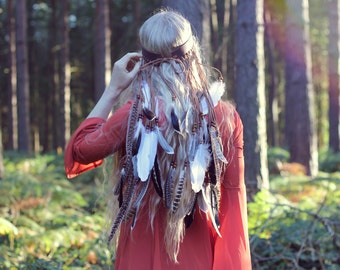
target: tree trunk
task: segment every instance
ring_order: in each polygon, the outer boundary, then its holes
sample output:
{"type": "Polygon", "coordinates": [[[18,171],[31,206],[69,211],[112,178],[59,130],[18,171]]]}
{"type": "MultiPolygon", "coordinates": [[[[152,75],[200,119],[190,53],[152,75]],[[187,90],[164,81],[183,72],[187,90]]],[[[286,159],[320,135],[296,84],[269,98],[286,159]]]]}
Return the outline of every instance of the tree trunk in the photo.
{"type": "Polygon", "coordinates": [[[268,106],[268,124],[267,128],[268,132],[268,141],[269,145],[273,146],[277,146],[279,141],[278,136],[278,109],[277,86],[277,75],[275,71],[274,45],[273,38],[272,29],[271,24],[272,22],[270,14],[266,9],[264,18],[265,26],[265,41],[267,64],[267,70],[266,74],[268,74],[268,106]]]}
{"type": "Polygon", "coordinates": [[[3,151],[2,136],[2,131],[0,128],[0,180],[3,179],[4,175],[5,175],[5,171],[3,161],[3,151]]]}
{"type": "Polygon", "coordinates": [[[29,104],[29,76],[28,69],[27,46],[27,35],[26,6],[26,0],[16,0],[16,47],[17,69],[17,84],[18,106],[18,150],[27,153],[31,153],[30,125],[29,121],[30,117],[29,104]]]}
{"type": "Polygon", "coordinates": [[[16,67],[16,61],[15,26],[15,20],[13,4],[13,0],[7,0],[8,21],[9,51],[8,57],[9,67],[9,82],[8,86],[9,98],[9,113],[8,122],[9,130],[8,143],[9,141],[8,150],[18,150],[18,121],[17,90],[17,80],[16,76],[17,72],[16,67]]]}
{"type": "Polygon", "coordinates": [[[340,5],[339,0],[329,0],[328,3],[329,32],[328,60],[328,73],[329,87],[328,91],[329,95],[329,148],[335,152],[339,152],[339,137],[340,125],[339,121],[340,117],[339,103],[340,93],[340,82],[339,77],[340,63],[339,65],[340,57],[340,21],[339,17],[340,11],[340,5]]]}
{"type": "Polygon", "coordinates": [[[59,3],[61,3],[61,48],[60,55],[61,53],[60,62],[60,71],[61,69],[60,78],[60,92],[61,124],[61,135],[59,147],[63,150],[70,137],[71,132],[70,123],[71,112],[70,103],[70,73],[69,50],[69,28],[68,24],[69,8],[69,1],[63,0],[59,3]]]}
{"type": "Polygon", "coordinates": [[[226,80],[226,85],[227,91],[229,88],[228,94],[229,98],[234,100],[236,95],[235,92],[235,44],[236,34],[235,30],[236,20],[236,0],[229,0],[229,19],[227,31],[227,60],[225,64],[226,64],[227,73],[226,80]]]}
{"type": "Polygon", "coordinates": [[[189,1],[175,0],[163,0],[162,2],[164,6],[166,6],[178,11],[187,18],[190,22],[192,26],[194,35],[198,37],[203,50],[203,58],[210,64],[210,9],[209,0],[193,0],[189,1]]]}
{"type": "Polygon", "coordinates": [[[311,52],[309,32],[308,0],[286,0],[286,12],[285,63],[286,63],[285,72],[286,85],[285,86],[285,120],[286,138],[290,154],[290,158],[291,162],[296,162],[305,166],[309,175],[316,176],[318,169],[318,163],[317,140],[314,119],[314,96],[311,71],[311,52]]]}
{"type": "Polygon", "coordinates": [[[109,16],[108,0],[97,0],[96,3],[95,33],[94,51],[95,81],[95,100],[98,101],[110,79],[111,71],[111,64],[110,43],[111,33],[110,35],[109,16]]]}
{"type": "Polygon", "coordinates": [[[236,98],[237,108],[244,125],[245,173],[245,179],[248,191],[248,195],[251,200],[258,190],[269,187],[267,159],[267,146],[265,100],[264,53],[263,7],[263,0],[238,0],[237,4],[236,55],[236,98]]]}

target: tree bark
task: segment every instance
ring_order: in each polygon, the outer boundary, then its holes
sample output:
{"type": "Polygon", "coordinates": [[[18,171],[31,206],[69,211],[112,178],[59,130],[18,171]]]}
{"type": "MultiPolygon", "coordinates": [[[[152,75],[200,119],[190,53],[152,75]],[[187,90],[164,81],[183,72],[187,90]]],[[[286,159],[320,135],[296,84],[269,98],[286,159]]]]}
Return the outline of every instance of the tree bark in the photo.
{"type": "Polygon", "coordinates": [[[110,44],[111,32],[110,34],[109,15],[108,0],[97,0],[96,3],[95,33],[94,51],[95,81],[95,100],[98,101],[110,79],[111,71],[111,63],[110,44]]]}
{"type": "Polygon", "coordinates": [[[245,173],[245,179],[248,191],[250,201],[258,190],[269,187],[267,159],[266,113],[265,106],[264,48],[263,11],[263,0],[238,0],[237,5],[236,46],[236,97],[237,109],[240,115],[244,125],[245,173]]]}
{"type": "Polygon", "coordinates": [[[339,142],[340,122],[339,124],[340,114],[339,104],[340,92],[340,81],[339,77],[340,67],[340,20],[339,16],[340,12],[340,5],[339,0],[329,0],[328,3],[329,32],[328,59],[328,73],[329,87],[328,91],[329,97],[329,148],[335,152],[339,152],[340,143],[339,142]]]}
{"type": "Polygon", "coordinates": [[[17,70],[17,84],[18,106],[18,150],[29,154],[31,151],[31,146],[30,125],[29,121],[30,117],[29,102],[29,77],[28,68],[27,45],[27,35],[26,6],[26,0],[16,0],[16,48],[17,70]]]}
{"type": "Polygon", "coordinates": [[[59,3],[61,3],[61,33],[60,70],[61,70],[60,77],[60,95],[61,121],[61,132],[60,144],[57,146],[64,149],[67,142],[69,141],[71,133],[70,120],[71,116],[70,91],[70,72],[69,49],[69,28],[68,24],[69,8],[69,1],[63,0],[59,3]]]}
{"type": "Polygon", "coordinates": [[[311,48],[309,34],[308,0],[286,0],[286,18],[285,57],[285,77],[286,81],[285,88],[285,133],[290,155],[291,162],[296,162],[305,166],[307,170],[308,175],[316,176],[318,169],[317,139],[314,118],[314,95],[312,82],[311,63],[311,48]]]}
{"type": "Polygon", "coordinates": [[[16,52],[15,29],[15,20],[13,4],[13,0],[8,0],[7,3],[8,19],[9,51],[8,57],[9,67],[9,82],[8,86],[9,98],[9,112],[8,123],[9,129],[8,144],[9,142],[8,149],[11,150],[18,150],[18,121],[17,90],[17,80],[16,76],[17,72],[16,67],[16,52]]]}

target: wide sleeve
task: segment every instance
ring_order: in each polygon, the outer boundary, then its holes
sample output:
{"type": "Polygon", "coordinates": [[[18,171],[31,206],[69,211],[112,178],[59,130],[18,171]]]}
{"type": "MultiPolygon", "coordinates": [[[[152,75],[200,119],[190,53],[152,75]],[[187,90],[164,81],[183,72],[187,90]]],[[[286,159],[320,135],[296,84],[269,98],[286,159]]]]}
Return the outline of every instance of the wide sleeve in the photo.
{"type": "MultiPolygon", "coordinates": [[[[249,243],[248,233],[247,212],[247,205],[246,192],[244,180],[244,166],[243,143],[243,126],[238,113],[234,110],[233,116],[234,128],[232,133],[230,150],[226,156],[229,162],[225,169],[221,187],[220,214],[220,230],[222,237],[216,237],[214,251],[214,263],[213,270],[221,270],[225,269],[232,270],[248,270],[252,268],[251,263],[249,243]]],[[[227,134],[221,134],[226,145],[226,141],[227,134]]]]}
{"type": "Polygon", "coordinates": [[[72,136],[66,147],[64,158],[65,171],[67,178],[73,178],[86,171],[92,169],[101,165],[104,158],[116,152],[122,145],[125,141],[129,111],[132,102],[128,102],[114,113],[107,121],[101,118],[89,118],[84,120],[72,136]]]}

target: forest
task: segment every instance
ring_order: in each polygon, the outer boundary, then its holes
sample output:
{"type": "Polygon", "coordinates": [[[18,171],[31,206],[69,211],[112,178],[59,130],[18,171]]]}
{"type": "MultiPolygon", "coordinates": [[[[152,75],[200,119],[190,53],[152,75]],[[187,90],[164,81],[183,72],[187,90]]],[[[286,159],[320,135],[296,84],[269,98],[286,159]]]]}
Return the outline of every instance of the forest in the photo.
{"type": "Polygon", "coordinates": [[[248,196],[249,236],[253,269],[340,269],[340,77],[340,0],[61,0],[0,0],[0,249],[0,269],[113,269],[114,252],[108,250],[102,232],[105,221],[105,188],[107,175],[106,166],[86,173],[71,181],[66,179],[63,164],[64,149],[72,134],[96,103],[109,81],[114,62],[128,52],[139,51],[138,30],[143,21],[158,9],[167,7],[178,11],[188,18],[203,49],[205,63],[221,70],[226,87],[224,98],[235,104],[244,126],[245,178],[248,196]]]}

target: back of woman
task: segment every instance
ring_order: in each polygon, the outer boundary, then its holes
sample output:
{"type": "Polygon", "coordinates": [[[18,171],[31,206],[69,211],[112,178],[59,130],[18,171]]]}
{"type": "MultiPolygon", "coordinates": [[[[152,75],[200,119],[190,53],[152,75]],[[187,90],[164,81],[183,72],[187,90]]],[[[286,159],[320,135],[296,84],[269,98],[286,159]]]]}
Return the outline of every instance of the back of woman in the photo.
{"type": "MultiPolygon", "coordinates": [[[[235,109],[231,104],[220,101],[225,85],[220,79],[211,83],[211,78],[217,77],[215,69],[203,65],[198,42],[192,34],[190,23],[180,14],[170,11],[160,11],[148,19],[140,28],[140,41],[142,48],[142,59],[135,55],[126,61],[126,73],[135,74],[131,88],[131,100],[106,120],[99,119],[103,116],[103,107],[107,107],[107,101],[100,101],[72,138],[66,153],[65,162],[68,175],[75,175],[90,163],[89,168],[98,166],[101,159],[115,152],[115,159],[112,177],[112,192],[109,196],[108,211],[111,223],[108,233],[108,241],[111,245],[115,236],[119,233],[115,269],[251,269],[247,228],[246,201],[243,172],[243,126],[235,109]],[[91,149],[95,149],[95,155],[91,149]]],[[[111,79],[111,89],[120,88],[111,79]]]]}

